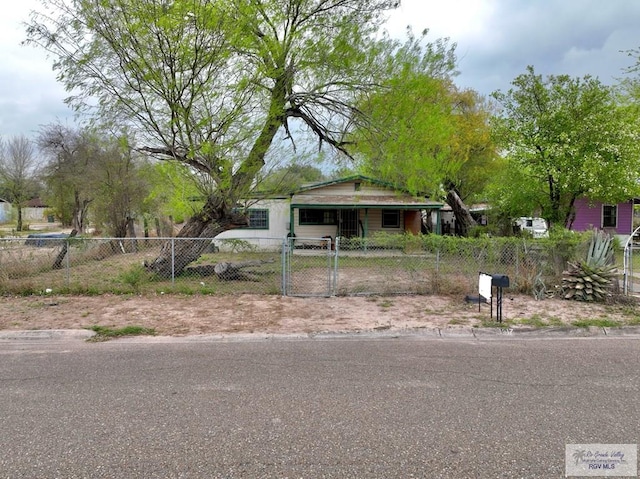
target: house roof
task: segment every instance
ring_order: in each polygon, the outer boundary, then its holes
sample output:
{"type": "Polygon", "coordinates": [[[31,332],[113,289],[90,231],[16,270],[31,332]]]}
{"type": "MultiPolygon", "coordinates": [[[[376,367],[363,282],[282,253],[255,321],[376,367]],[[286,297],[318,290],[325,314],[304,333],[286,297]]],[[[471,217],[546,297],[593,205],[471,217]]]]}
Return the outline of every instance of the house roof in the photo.
{"type": "Polygon", "coordinates": [[[346,177],[302,186],[291,197],[291,207],[322,208],[330,207],[335,208],[365,208],[369,207],[395,209],[399,208],[406,209],[437,209],[442,207],[442,203],[430,200],[426,198],[413,196],[405,189],[391,183],[360,175],[355,175],[346,177]],[[394,191],[394,195],[360,195],[356,193],[351,195],[336,194],[332,195],[314,195],[312,190],[318,189],[338,184],[358,181],[384,187],[394,191]]]}
{"type": "Polygon", "coordinates": [[[406,191],[406,190],[390,183],[380,180],[362,175],[352,175],[345,177],[321,182],[302,185],[295,193],[301,192],[309,190],[352,181],[360,181],[378,185],[397,190],[406,191]]]}
{"type": "Polygon", "coordinates": [[[33,198],[27,201],[26,205],[27,207],[38,208],[46,208],[47,206],[42,200],[41,198],[37,197],[38,198],[33,198]]]}
{"type": "Polygon", "coordinates": [[[435,202],[419,198],[415,198],[410,196],[374,196],[340,195],[320,196],[309,194],[305,195],[293,195],[291,202],[291,207],[320,208],[326,208],[328,207],[340,209],[374,208],[389,209],[438,209],[442,207],[442,203],[435,202]]]}

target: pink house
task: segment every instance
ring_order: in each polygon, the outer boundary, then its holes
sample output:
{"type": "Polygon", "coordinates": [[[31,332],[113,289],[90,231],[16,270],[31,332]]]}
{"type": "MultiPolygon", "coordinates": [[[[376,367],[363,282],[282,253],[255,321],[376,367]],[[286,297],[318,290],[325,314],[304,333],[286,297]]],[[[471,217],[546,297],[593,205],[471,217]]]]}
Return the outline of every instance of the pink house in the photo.
{"type": "Polygon", "coordinates": [[[571,229],[575,231],[585,231],[593,228],[607,231],[625,241],[633,231],[633,220],[634,204],[633,200],[613,205],[599,202],[590,201],[584,197],[575,201],[575,217],[571,229]]]}

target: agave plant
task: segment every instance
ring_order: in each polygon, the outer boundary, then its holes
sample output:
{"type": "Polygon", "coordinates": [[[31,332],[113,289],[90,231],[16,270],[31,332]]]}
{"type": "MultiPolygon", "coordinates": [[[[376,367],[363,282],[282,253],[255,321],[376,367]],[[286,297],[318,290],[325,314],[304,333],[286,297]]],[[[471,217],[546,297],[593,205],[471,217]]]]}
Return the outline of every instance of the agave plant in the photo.
{"type": "Polygon", "coordinates": [[[562,285],[565,299],[572,299],[580,301],[604,301],[609,293],[617,272],[613,260],[614,251],[612,237],[601,231],[594,231],[589,244],[585,261],[568,262],[568,268],[563,273],[562,285]]]}

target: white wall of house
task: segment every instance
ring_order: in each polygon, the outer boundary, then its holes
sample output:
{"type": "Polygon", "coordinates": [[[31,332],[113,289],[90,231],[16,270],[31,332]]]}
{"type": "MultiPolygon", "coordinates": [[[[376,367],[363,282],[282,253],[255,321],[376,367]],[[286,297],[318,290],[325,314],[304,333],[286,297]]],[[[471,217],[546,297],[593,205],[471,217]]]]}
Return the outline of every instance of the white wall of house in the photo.
{"type": "Polygon", "coordinates": [[[233,229],[222,233],[215,238],[218,239],[260,238],[285,238],[289,231],[289,207],[290,201],[287,199],[271,199],[267,200],[259,200],[250,204],[248,209],[261,210],[268,210],[268,228],[264,228],[264,226],[233,229]]]}

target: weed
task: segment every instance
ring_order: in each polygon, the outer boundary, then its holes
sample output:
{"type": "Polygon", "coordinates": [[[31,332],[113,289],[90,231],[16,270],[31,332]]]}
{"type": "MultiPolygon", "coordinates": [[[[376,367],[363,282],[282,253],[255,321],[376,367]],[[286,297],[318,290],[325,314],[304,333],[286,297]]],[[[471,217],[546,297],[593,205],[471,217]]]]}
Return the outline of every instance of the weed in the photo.
{"type": "Polygon", "coordinates": [[[465,319],[459,318],[455,318],[450,320],[449,320],[448,324],[451,325],[464,325],[468,324],[468,321],[465,319]]]}
{"type": "Polygon", "coordinates": [[[140,286],[144,283],[148,281],[148,276],[143,266],[135,266],[129,270],[123,272],[119,275],[118,279],[124,283],[130,286],[137,292],[140,290],[140,286]]]}
{"type": "Polygon", "coordinates": [[[535,315],[529,318],[521,318],[515,321],[517,324],[536,327],[544,327],[548,326],[548,323],[538,315],[535,315]]]}
{"type": "Polygon", "coordinates": [[[509,328],[513,326],[513,324],[511,320],[504,320],[501,322],[496,321],[498,320],[492,320],[485,318],[484,318],[481,323],[482,328],[483,327],[494,328],[509,328]]]}
{"type": "Polygon", "coordinates": [[[547,319],[548,324],[551,326],[563,326],[565,323],[562,319],[558,317],[552,316],[547,319]]]}
{"type": "Polygon", "coordinates": [[[378,305],[383,308],[389,308],[393,306],[394,304],[393,302],[388,300],[384,300],[378,305]]]}
{"type": "Polygon", "coordinates": [[[621,326],[621,323],[607,318],[596,318],[592,319],[585,319],[573,321],[571,325],[579,328],[598,327],[604,328],[607,327],[617,327],[621,326]]]}
{"type": "Polygon", "coordinates": [[[640,325],[640,316],[636,316],[638,315],[630,317],[626,320],[626,324],[632,326],[630,325],[637,326],[635,325],[640,325]]]}
{"type": "Polygon", "coordinates": [[[90,339],[90,341],[104,341],[118,337],[142,335],[155,335],[156,331],[152,328],[148,328],[133,325],[120,328],[113,328],[97,325],[86,328],[95,332],[97,334],[90,339]]]}

